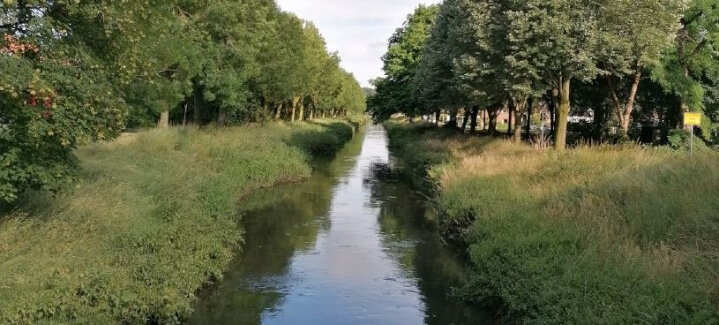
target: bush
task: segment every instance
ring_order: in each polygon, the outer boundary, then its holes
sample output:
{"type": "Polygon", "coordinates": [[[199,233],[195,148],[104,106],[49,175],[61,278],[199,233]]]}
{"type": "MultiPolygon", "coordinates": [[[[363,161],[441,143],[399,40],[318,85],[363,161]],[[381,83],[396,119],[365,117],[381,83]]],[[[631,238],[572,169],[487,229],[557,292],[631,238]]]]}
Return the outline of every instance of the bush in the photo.
{"type": "MultiPolygon", "coordinates": [[[[670,131],[668,136],[668,140],[669,144],[673,149],[686,152],[690,152],[690,145],[692,142],[692,138],[690,132],[685,130],[680,130],[676,129],[670,131]]],[[[693,138],[693,151],[705,151],[710,149],[703,140],[699,136],[695,134],[693,138]]]]}
{"type": "Polygon", "coordinates": [[[327,156],[335,153],[347,142],[352,138],[355,132],[359,128],[359,124],[353,124],[347,121],[339,122],[335,121],[310,122],[318,128],[296,133],[292,138],[290,142],[291,144],[304,149],[312,155],[319,156],[327,156]]]}
{"type": "Polygon", "coordinates": [[[384,126],[388,133],[391,147],[411,173],[423,178],[427,178],[430,167],[448,162],[450,158],[448,147],[438,146],[434,146],[429,142],[416,140],[424,138],[445,139],[450,136],[457,133],[457,131],[438,128],[432,124],[420,123],[409,128],[401,123],[391,122],[385,122],[384,126]]]}
{"type": "MultiPolygon", "coordinates": [[[[109,77],[89,67],[97,62],[81,60],[86,67],[74,67],[53,62],[31,59],[26,56],[17,56],[0,54],[0,67],[0,112],[0,205],[13,203],[21,192],[30,189],[52,191],[56,192],[73,184],[76,177],[76,160],[72,153],[77,146],[93,139],[110,139],[118,135],[122,128],[127,108],[119,98],[105,95],[111,93],[112,85],[104,81],[109,77]],[[91,107],[102,107],[102,109],[88,109],[91,107]]],[[[0,50],[6,41],[20,42],[7,35],[4,41],[0,40],[0,50]]]]}

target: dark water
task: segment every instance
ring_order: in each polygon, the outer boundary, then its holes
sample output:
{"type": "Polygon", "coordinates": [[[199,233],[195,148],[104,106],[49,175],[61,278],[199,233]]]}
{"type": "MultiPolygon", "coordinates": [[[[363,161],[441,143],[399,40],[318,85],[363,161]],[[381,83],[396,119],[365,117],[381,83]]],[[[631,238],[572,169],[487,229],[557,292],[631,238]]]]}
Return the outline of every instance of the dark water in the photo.
{"type": "Polygon", "coordinates": [[[389,170],[391,160],[384,129],[375,125],[353,141],[331,162],[323,164],[314,177],[306,182],[256,193],[241,204],[248,211],[244,221],[246,232],[244,250],[222,282],[202,299],[190,324],[492,324],[491,317],[477,309],[448,298],[449,288],[464,277],[465,267],[453,250],[444,246],[440,240],[424,204],[425,199],[404,182],[393,178],[389,170]]]}

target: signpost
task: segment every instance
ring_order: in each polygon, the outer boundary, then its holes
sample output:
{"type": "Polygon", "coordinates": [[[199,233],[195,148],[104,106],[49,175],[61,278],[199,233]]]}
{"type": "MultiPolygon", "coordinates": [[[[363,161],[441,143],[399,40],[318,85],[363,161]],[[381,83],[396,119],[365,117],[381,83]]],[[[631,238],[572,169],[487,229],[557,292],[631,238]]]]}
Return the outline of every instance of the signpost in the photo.
{"type": "Polygon", "coordinates": [[[686,112],[688,113],[684,113],[684,125],[686,126],[690,126],[691,137],[690,140],[690,155],[693,155],[693,149],[694,127],[696,126],[700,126],[702,117],[701,113],[692,113],[686,112]]]}

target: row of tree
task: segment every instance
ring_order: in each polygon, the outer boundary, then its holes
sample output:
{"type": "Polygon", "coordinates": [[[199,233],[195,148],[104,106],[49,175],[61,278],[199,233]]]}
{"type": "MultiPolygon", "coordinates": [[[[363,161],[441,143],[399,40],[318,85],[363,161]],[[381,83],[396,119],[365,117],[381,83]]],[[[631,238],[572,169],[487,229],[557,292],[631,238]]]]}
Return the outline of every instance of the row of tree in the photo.
{"type": "Polygon", "coordinates": [[[474,130],[479,110],[486,112],[492,121],[503,108],[515,116],[514,139],[520,141],[524,122],[529,122],[532,108],[547,107],[552,111],[555,147],[565,149],[570,108],[579,113],[592,108],[595,113],[594,137],[601,138],[609,127],[618,127],[624,135],[631,131],[632,121],[658,120],[667,127],[680,128],[682,112],[704,112],[703,137],[711,138],[719,118],[719,4],[712,0],[446,0],[439,6],[420,6],[390,40],[388,52],[384,57],[385,77],[373,81],[378,93],[369,100],[369,110],[378,121],[397,113],[412,117],[448,111],[454,126],[459,111],[465,111],[465,121],[469,119],[474,130]]]}
{"type": "Polygon", "coordinates": [[[341,68],[338,54],[328,52],[324,40],[314,25],[280,9],[273,0],[128,0],[124,1],[2,0],[0,10],[0,179],[0,202],[14,201],[20,191],[29,188],[56,190],[72,181],[75,167],[72,149],[82,142],[113,138],[128,127],[158,125],[164,127],[172,123],[220,124],[286,119],[291,122],[320,116],[365,112],[365,98],[362,89],[352,75],[341,68]]]}

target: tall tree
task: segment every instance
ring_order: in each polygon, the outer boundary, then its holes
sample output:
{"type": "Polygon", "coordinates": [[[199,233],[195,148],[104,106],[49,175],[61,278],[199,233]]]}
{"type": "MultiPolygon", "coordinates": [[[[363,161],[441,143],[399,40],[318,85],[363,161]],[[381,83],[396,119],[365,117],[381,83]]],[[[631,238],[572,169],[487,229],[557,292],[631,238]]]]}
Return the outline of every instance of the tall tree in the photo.
{"type": "MultiPolygon", "coordinates": [[[[451,28],[455,18],[458,14],[455,0],[447,0],[439,7],[436,21],[425,44],[417,70],[412,83],[412,95],[421,111],[426,112],[433,111],[437,108],[442,107],[449,108],[451,117],[456,119],[456,111],[461,107],[467,104],[467,100],[463,97],[463,93],[459,91],[453,65],[459,54],[455,45],[458,40],[453,38],[453,34],[451,28]]],[[[452,120],[449,125],[456,126],[456,121],[452,120]]],[[[464,110],[469,112],[468,108],[464,110]]]]}
{"type": "MultiPolygon", "coordinates": [[[[719,42],[719,4],[711,0],[691,0],[680,21],[680,26],[676,39],[676,46],[670,54],[664,56],[663,65],[659,68],[652,70],[652,77],[666,89],[678,95],[681,101],[679,112],[703,112],[708,101],[712,101],[706,92],[715,84],[716,77],[719,73],[719,63],[716,53],[719,42]]],[[[709,128],[705,123],[704,128],[709,128]]],[[[710,119],[704,119],[707,123],[710,119]]]]}
{"type": "Polygon", "coordinates": [[[624,134],[628,133],[637,95],[642,77],[646,70],[658,66],[663,55],[675,38],[684,7],[685,0],[668,0],[664,1],[644,0],[634,0],[630,1],[618,0],[603,8],[601,12],[603,28],[607,31],[600,40],[601,44],[597,49],[600,53],[600,59],[608,72],[605,76],[611,100],[618,116],[621,128],[624,134]]]}
{"type": "Polygon", "coordinates": [[[369,109],[376,121],[385,118],[397,113],[402,113],[411,117],[418,115],[422,112],[417,111],[418,105],[413,96],[411,86],[418,69],[420,60],[425,44],[435,20],[438,10],[438,6],[428,6],[420,5],[407,19],[402,27],[398,29],[390,39],[388,51],[383,57],[385,78],[375,81],[375,86],[378,92],[377,97],[387,99],[382,101],[373,100],[369,109]]]}

